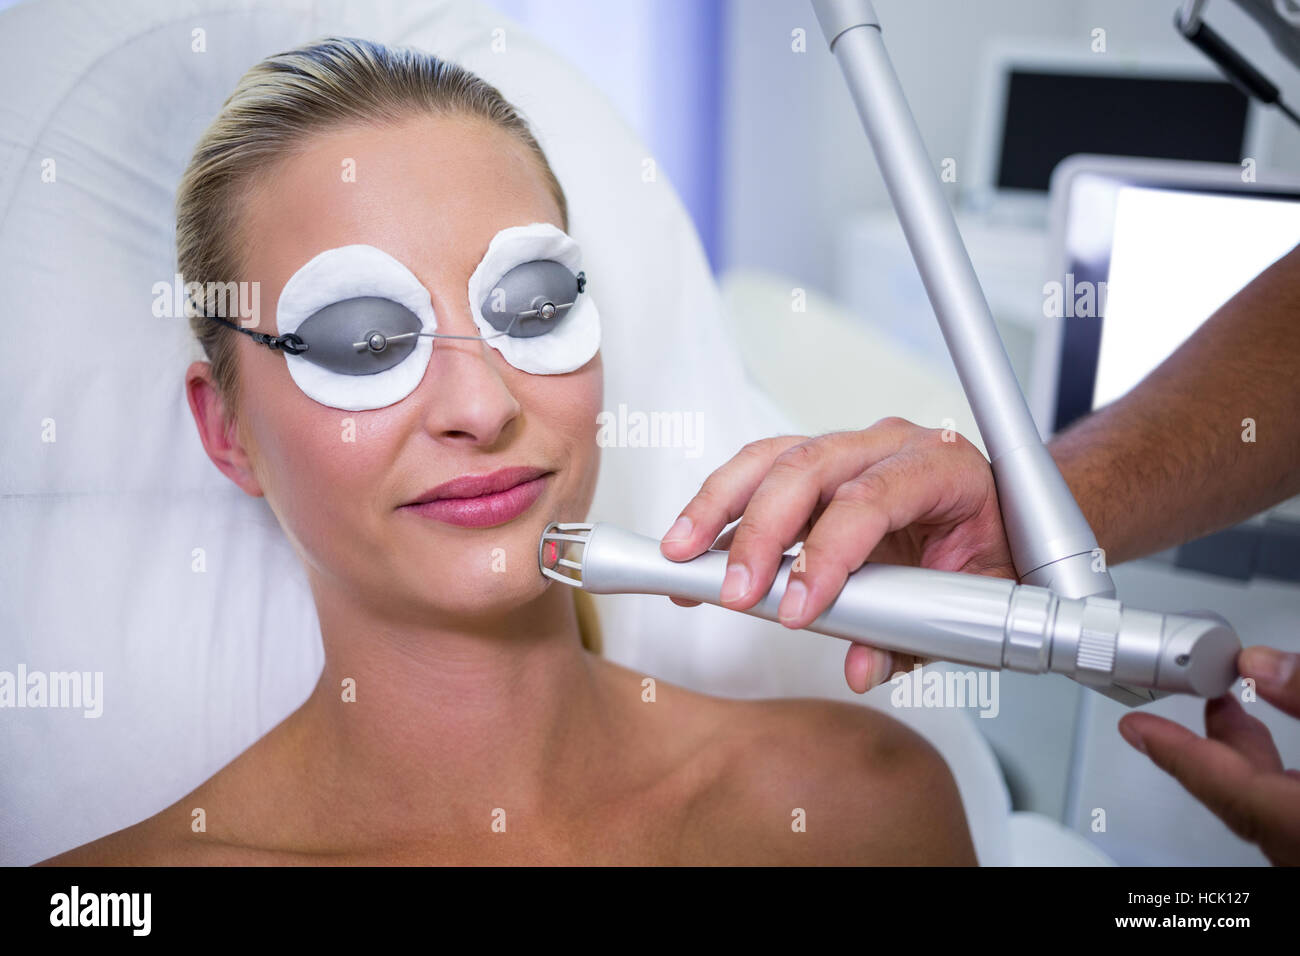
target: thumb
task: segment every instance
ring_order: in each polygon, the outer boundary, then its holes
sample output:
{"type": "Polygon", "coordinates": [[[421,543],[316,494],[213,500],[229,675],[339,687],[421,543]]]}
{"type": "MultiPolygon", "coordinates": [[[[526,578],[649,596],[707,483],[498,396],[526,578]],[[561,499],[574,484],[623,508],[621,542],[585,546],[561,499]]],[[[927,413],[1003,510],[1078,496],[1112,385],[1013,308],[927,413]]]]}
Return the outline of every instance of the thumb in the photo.
{"type": "Polygon", "coordinates": [[[1300,659],[1300,655],[1285,652],[1266,646],[1258,645],[1246,648],[1238,655],[1238,669],[1241,675],[1254,680],[1260,697],[1264,699],[1292,717],[1300,718],[1300,666],[1296,666],[1300,659]]]}

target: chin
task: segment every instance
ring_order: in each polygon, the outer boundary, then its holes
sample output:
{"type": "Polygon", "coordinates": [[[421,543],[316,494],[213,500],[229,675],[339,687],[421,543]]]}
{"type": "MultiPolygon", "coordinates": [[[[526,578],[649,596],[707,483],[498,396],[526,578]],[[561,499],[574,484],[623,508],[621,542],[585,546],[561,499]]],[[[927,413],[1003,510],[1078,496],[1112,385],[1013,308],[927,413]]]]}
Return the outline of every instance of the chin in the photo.
{"type": "Polygon", "coordinates": [[[447,620],[470,621],[495,618],[531,604],[545,593],[548,581],[537,572],[535,558],[528,566],[514,565],[501,573],[488,570],[446,578],[450,586],[425,590],[420,597],[430,605],[429,613],[432,618],[447,620]]]}

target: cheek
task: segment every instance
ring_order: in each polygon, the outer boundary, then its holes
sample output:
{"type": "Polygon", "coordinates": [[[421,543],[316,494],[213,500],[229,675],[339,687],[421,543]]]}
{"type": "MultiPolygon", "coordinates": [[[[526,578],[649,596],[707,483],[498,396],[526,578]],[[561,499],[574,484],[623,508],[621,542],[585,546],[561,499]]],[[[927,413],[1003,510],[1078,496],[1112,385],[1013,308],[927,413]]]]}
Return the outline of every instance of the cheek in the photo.
{"type": "Polygon", "coordinates": [[[599,353],[590,362],[576,371],[553,375],[528,373],[507,364],[503,358],[493,356],[506,388],[516,397],[527,416],[544,425],[548,431],[562,431],[569,435],[595,423],[595,417],[603,400],[603,368],[599,353]]]}
{"type": "Polygon", "coordinates": [[[594,491],[599,463],[598,418],[603,400],[603,371],[598,355],[580,370],[560,375],[534,375],[511,369],[508,385],[523,409],[520,454],[535,452],[562,469],[563,477],[555,504],[561,505],[561,520],[578,520],[572,512],[587,508],[594,491]]]}
{"type": "Polygon", "coordinates": [[[340,532],[349,529],[359,530],[376,489],[382,486],[386,470],[382,438],[362,414],[325,407],[306,398],[285,374],[283,385],[270,385],[260,393],[251,421],[257,447],[258,471],[265,496],[288,536],[310,555],[324,556],[322,549],[337,548],[342,542],[362,540],[359,536],[340,532]]]}
{"type": "Polygon", "coordinates": [[[556,414],[565,432],[581,440],[581,447],[574,451],[585,450],[593,455],[596,450],[596,435],[599,428],[598,416],[602,409],[603,395],[598,376],[595,381],[588,380],[573,383],[574,387],[566,390],[563,410],[556,414]]]}
{"type": "Polygon", "coordinates": [[[539,388],[539,409],[562,445],[563,460],[570,471],[570,499],[585,508],[594,492],[598,471],[600,449],[596,440],[600,427],[598,418],[603,406],[603,371],[598,355],[593,361],[577,372],[557,378],[554,382],[542,382],[539,388]]]}
{"type": "Polygon", "coordinates": [[[595,437],[598,430],[597,418],[603,402],[603,372],[598,357],[576,372],[555,376],[527,376],[529,393],[527,403],[537,418],[546,425],[547,430],[564,437],[568,451],[575,455],[596,450],[595,437]]]}

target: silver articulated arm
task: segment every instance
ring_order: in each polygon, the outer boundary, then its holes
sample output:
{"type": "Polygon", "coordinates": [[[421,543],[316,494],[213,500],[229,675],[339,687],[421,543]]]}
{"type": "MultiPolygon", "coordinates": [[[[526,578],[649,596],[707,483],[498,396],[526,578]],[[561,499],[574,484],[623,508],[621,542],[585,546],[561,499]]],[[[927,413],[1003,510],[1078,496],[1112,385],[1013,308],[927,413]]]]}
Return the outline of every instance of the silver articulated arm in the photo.
{"type": "MultiPolygon", "coordinates": [[[[851,574],[831,606],[808,625],[806,630],[897,651],[982,667],[1033,673],[1058,673],[1100,691],[1122,684],[1142,689],[1135,693],[1183,693],[1215,698],[1228,691],[1236,677],[1235,661],[1241,643],[1229,625],[1213,613],[1185,614],[1161,613],[1129,608],[1107,597],[1067,598],[1048,589],[995,577],[868,562],[851,574]]],[[[658,540],[606,523],[550,523],[539,541],[539,569],[545,577],[597,594],[635,593],[668,595],[718,605],[729,556],[726,550],[710,550],[689,561],[676,562],[662,556],[658,540]]],[[[754,606],[740,613],[775,621],[797,557],[784,555],[770,591],[754,606]]]]}
{"type": "MultiPolygon", "coordinates": [[[[953,216],[885,48],[879,21],[870,0],[811,0],[816,16],[846,79],[989,456],[1014,565],[1022,583],[1046,588],[1062,598],[1114,598],[1115,588],[1094,535],[1039,434],[1023,396],[953,216]]],[[[1116,683],[1100,691],[1131,706],[1163,696],[1151,690],[1116,683]]]]}

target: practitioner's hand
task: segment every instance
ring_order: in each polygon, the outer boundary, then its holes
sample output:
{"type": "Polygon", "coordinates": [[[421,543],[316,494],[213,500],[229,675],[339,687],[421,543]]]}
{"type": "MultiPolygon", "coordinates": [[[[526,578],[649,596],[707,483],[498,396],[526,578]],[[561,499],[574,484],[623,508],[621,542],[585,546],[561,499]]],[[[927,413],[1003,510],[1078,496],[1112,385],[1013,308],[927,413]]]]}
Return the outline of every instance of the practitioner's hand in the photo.
{"type": "MultiPolygon", "coordinates": [[[[1205,702],[1206,739],[1179,724],[1147,713],[1126,714],[1119,722],[1120,733],[1219,817],[1239,837],[1257,845],[1274,865],[1300,865],[1300,769],[1284,769],[1280,754],[1266,726],[1246,711],[1233,693],[1205,702]]],[[[1260,645],[1244,649],[1238,656],[1238,673],[1255,681],[1258,696],[1293,717],[1300,717],[1300,657],[1260,645]]]]}
{"type": "MultiPolygon", "coordinates": [[[[721,595],[723,605],[740,611],[752,607],[771,588],[784,551],[803,539],[804,569],[793,573],[779,609],[782,623],[794,629],[808,625],[832,603],[853,571],[869,561],[1016,578],[988,460],[968,441],[952,431],[923,428],[899,418],[887,418],[864,430],[833,432],[816,437],[782,436],[752,442],[709,476],[661,542],[661,552],[672,560],[688,560],[713,547],[729,547],[728,569],[721,595]],[[724,525],[744,516],[727,539],[718,539],[724,525]]],[[[862,693],[921,659],[852,643],[845,658],[845,677],[852,690],[862,693]]],[[[682,605],[699,603],[672,599],[682,605]]]]}

